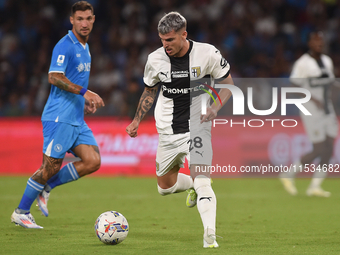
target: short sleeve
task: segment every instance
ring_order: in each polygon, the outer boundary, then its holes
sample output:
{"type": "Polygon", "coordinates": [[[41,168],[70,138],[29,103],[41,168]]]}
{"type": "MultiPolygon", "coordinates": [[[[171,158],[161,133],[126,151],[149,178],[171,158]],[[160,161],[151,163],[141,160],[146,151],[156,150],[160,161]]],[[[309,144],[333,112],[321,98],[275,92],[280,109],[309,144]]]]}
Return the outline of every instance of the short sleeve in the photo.
{"type": "Polygon", "coordinates": [[[230,70],[230,66],[226,59],[221,55],[220,51],[219,52],[214,46],[211,52],[210,63],[211,68],[212,66],[211,73],[214,79],[218,79],[225,78],[229,75],[230,70]]]}
{"type": "Polygon", "coordinates": [[[69,49],[66,45],[62,43],[58,43],[54,48],[53,50],[51,62],[49,72],[56,72],[65,73],[71,54],[69,53],[69,49]]]}
{"type": "Polygon", "coordinates": [[[155,69],[151,64],[149,59],[149,57],[145,66],[144,73],[144,75],[143,80],[146,86],[151,87],[153,87],[159,83],[160,81],[158,77],[158,74],[155,69]]]}
{"type": "Polygon", "coordinates": [[[334,73],[334,67],[333,62],[331,58],[329,58],[330,66],[330,70],[331,68],[332,73],[334,73]]]}
{"type": "Polygon", "coordinates": [[[290,82],[294,84],[295,85],[299,86],[303,86],[304,84],[305,79],[303,78],[307,78],[305,73],[304,70],[304,66],[302,61],[299,61],[302,59],[300,59],[294,63],[290,77],[290,82]]]}
{"type": "Polygon", "coordinates": [[[304,73],[304,69],[301,61],[296,61],[293,66],[292,71],[290,77],[290,78],[294,79],[295,78],[306,78],[304,73]]]}

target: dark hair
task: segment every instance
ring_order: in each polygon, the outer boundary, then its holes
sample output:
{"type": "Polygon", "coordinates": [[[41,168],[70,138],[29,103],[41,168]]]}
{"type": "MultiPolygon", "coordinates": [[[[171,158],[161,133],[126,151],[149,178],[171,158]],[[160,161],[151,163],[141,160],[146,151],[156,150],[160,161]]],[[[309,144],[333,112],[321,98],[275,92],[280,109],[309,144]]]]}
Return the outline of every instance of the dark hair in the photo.
{"type": "Polygon", "coordinates": [[[313,36],[317,35],[323,37],[323,32],[319,30],[315,30],[311,31],[308,35],[308,43],[312,38],[313,36]]]}
{"type": "Polygon", "coordinates": [[[186,24],[186,20],[180,13],[176,12],[170,12],[162,17],[158,24],[158,32],[163,35],[168,33],[172,31],[173,30],[176,32],[183,28],[186,28],[187,22],[186,24]]]}
{"type": "Polygon", "coordinates": [[[82,11],[91,10],[92,14],[94,14],[94,10],[92,5],[86,1],[79,1],[75,3],[74,3],[71,8],[71,16],[73,16],[76,11],[82,11]]]}

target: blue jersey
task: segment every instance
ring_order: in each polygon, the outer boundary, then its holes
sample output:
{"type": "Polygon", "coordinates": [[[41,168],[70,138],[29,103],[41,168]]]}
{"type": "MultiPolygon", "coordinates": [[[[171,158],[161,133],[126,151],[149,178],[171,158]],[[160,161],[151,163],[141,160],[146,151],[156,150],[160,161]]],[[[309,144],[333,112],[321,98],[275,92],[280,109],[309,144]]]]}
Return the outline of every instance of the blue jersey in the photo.
{"type": "MultiPolygon", "coordinates": [[[[87,89],[91,66],[91,56],[89,50],[88,44],[84,45],[80,43],[71,30],[69,33],[60,40],[55,46],[53,51],[49,73],[52,72],[63,73],[71,82],[81,86],[87,89]]],[[[84,106],[85,100],[83,96],[62,90],[51,84],[51,90],[41,118],[42,121],[50,121],[67,123],[78,127],[84,123],[84,106]]]]}

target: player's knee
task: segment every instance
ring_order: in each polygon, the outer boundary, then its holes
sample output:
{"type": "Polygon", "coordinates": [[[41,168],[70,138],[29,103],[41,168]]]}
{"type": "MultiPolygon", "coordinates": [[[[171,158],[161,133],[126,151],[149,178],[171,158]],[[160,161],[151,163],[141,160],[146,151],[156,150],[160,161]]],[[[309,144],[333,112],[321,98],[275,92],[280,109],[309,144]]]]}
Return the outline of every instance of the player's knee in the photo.
{"type": "Polygon", "coordinates": [[[94,160],[92,166],[92,168],[93,172],[98,170],[100,167],[101,165],[101,161],[99,157],[98,159],[94,160]]]}
{"type": "Polygon", "coordinates": [[[96,171],[100,168],[101,164],[101,160],[99,156],[95,156],[93,157],[85,162],[84,162],[87,167],[88,174],[89,173],[91,173],[96,171]]]}
{"type": "Polygon", "coordinates": [[[177,181],[173,186],[165,189],[161,188],[158,184],[157,187],[158,185],[158,190],[159,194],[163,196],[174,193],[176,191],[177,187],[177,181]]]}
{"type": "Polygon", "coordinates": [[[97,171],[97,169],[98,171],[101,165],[100,161],[98,161],[93,165],[93,169],[92,167],[93,172],[97,171]]]}

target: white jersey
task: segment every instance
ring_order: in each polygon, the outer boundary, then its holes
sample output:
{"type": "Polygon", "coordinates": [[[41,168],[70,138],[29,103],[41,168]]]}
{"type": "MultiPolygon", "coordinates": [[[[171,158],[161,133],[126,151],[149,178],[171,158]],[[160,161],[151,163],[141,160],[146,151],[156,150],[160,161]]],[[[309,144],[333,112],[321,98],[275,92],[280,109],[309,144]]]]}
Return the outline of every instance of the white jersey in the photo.
{"type": "MultiPolygon", "coordinates": [[[[189,40],[190,44],[188,52],[182,57],[172,57],[168,56],[163,47],[149,54],[144,73],[144,82],[146,86],[151,87],[160,85],[161,87],[155,110],[155,117],[158,133],[163,134],[177,134],[189,132],[193,122],[192,116],[196,116],[198,121],[201,111],[201,96],[205,93],[203,89],[209,90],[202,84],[209,80],[210,82],[209,86],[213,86],[215,79],[223,79],[228,77],[230,68],[229,64],[215,47],[209,44],[196,42],[189,40]]],[[[205,123],[202,125],[211,125],[211,123],[205,123]]]]}
{"type": "MultiPolygon", "coordinates": [[[[335,77],[333,71],[333,63],[330,57],[323,54],[321,55],[321,59],[322,60],[318,61],[309,54],[305,53],[295,62],[293,68],[290,78],[291,82],[297,85],[307,89],[311,92],[311,96],[321,102],[325,105],[324,109],[324,113],[327,114],[334,111],[330,96],[330,87],[334,81],[335,77]]],[[[312,113],[318,110],[314,102],[310,100],[309,102],[305,104],[306,108],[312,113]]]]}

